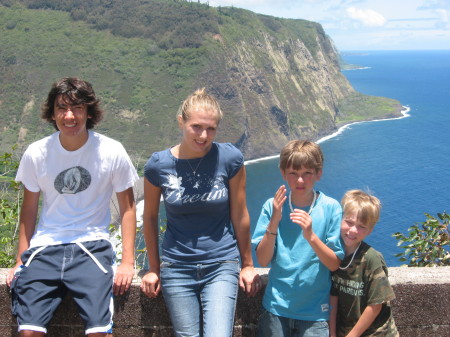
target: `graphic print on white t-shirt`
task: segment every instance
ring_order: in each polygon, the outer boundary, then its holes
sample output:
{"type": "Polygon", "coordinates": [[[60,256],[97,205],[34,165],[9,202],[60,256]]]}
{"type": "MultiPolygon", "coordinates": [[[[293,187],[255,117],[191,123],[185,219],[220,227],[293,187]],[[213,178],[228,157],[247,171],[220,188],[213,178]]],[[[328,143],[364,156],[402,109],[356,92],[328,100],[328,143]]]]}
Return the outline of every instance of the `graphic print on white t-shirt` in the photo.
{"type": "Polygon", "coordinates": [[[61,194],[75,194],[85,190],[88,188],[91,182],[91,176],[89,172],[84,168],[80,166],[76,166],[65,170],[58,174],[54,182],[54,186],[57,191],[61,194]]]}

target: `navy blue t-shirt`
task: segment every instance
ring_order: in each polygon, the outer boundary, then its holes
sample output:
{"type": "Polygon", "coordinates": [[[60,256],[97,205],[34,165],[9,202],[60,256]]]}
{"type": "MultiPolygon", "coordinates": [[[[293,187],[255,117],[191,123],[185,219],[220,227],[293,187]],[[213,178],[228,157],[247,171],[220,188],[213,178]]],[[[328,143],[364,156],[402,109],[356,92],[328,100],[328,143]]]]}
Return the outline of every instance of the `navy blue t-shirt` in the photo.
{"type": "Polygon", "coordinates": [[[169,149],[153,153],[144,167],[145,178],[154,185],[161,188],[166,210],[167,226],[162,247],[162,260],[170,262],[197,263],[207,263],[238,258],[239,255],[230,219],[229,190],[229,180],[236,175],[244,162],[242,153],[230,143],[213,143],[211,149],[204,157],[195,159],[178,159],[173,156],[169,149]]]}

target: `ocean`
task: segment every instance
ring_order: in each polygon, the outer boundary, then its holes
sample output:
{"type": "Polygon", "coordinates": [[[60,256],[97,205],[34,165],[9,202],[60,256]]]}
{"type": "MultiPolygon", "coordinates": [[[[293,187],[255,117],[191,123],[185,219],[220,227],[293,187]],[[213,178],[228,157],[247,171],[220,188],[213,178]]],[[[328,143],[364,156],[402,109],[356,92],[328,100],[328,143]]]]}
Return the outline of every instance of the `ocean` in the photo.
{"type": "MultiPolygon", "coordinates": [[[[322,179],[317,183],[317,189],[339,201],[346,190],[358,188],[369,191],[379,198],[383,204],[380,220],[366,241],[383,254],[388,266],[398,266],[402,264],[394,254],[402,252],[392,234],[396,232],[407,233],[410,226],[426,220],[425,213],[433,215],[450,210],[450,50],[442,51],[390,51],[344,52],[343,57],[347,63],[358,65],[362,68],[342,72],[357,91],[370,95],[389,97],[397,100],[409,109],[407,118],[359,123],[350,125],[331,136],[318,141],[324,153],[325,161],[322,179]]],[[[278,167],[278,157],[247,163],[247,198],[253,231],[264,201],[273,195],[278,187],[283,184],[278,167]]]]}
{"type": "MultiPolygon", "coordinates": [[[[343,71],[345,75],[356,90],[369,95],[389,97],[397,100],[409,110],[406,118],[358,123],[350,125],[329,136],[318,141],[324,153],[325,161],[322,179],[316,185],[317,189],[339,201],[347,190],[356,188],[369,191],[379,198],[383,204],[380,220],[366,241],[383,254],[388,266],[398,266],[402,264],[394,254],[402,252],[392,234],[396,232],[407,234],[409,226],[426,220],[425,213],[435,215],[450,210],[450,50],[442,51],[390,51],[344,52],[343,57],[347,63],[359,65],[362,69],[343,71]]],[[[271,157],[247,163],[247,200],[253,232],[263,204],[283,182],[278,167],[278,157],[271,157]]],[[[143,209],[140,202],[138,213],[143,209]]]]}

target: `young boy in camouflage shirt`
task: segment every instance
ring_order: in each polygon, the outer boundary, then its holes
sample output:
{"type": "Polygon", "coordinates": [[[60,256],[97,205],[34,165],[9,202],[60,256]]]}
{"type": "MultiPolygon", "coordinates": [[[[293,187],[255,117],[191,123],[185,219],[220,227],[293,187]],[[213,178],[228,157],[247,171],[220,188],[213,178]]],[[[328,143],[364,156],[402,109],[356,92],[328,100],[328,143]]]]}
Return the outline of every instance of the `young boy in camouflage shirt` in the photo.
{"type": "Polygon", "coordinates": [[[359,190],[351,190],[346,193],[342,200],[343,216],[341,226],[341,237],[345,245],[346,256],[337,271],[332,274],[330,329],[330,337],[379,336],[390,337],[399,336],[391,311],[390,301],[396,298],[388,280],[388,271],[382,254],[377,251],[363,241],[372,231],[379,218],[381,205],[379,199],[359,190]]]}

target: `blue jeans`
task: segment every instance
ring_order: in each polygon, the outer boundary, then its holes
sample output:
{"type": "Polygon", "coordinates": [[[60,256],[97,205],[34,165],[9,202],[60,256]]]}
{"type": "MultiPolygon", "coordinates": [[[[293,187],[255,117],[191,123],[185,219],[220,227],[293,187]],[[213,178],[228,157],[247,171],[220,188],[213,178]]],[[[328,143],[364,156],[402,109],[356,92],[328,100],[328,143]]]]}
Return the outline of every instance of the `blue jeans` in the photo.
{"type": "Polygon", "coordinates": [[[161,266],[161,282],[164,299],[170,314],[175,336],[180,337],[232,337],[233,327],[239,280],[240,266],[238,260],[206,264],[179,264],[163,262],[161,266]]]}
{"type": "Polygon", "coordinates": [[[306,321],[293,319],[274,315],[263,308],[262,314],[260,316],[258,324],[258,331],[257,336],[260,337],[329,337],[329,327],[327,321],[306,321]]]}

